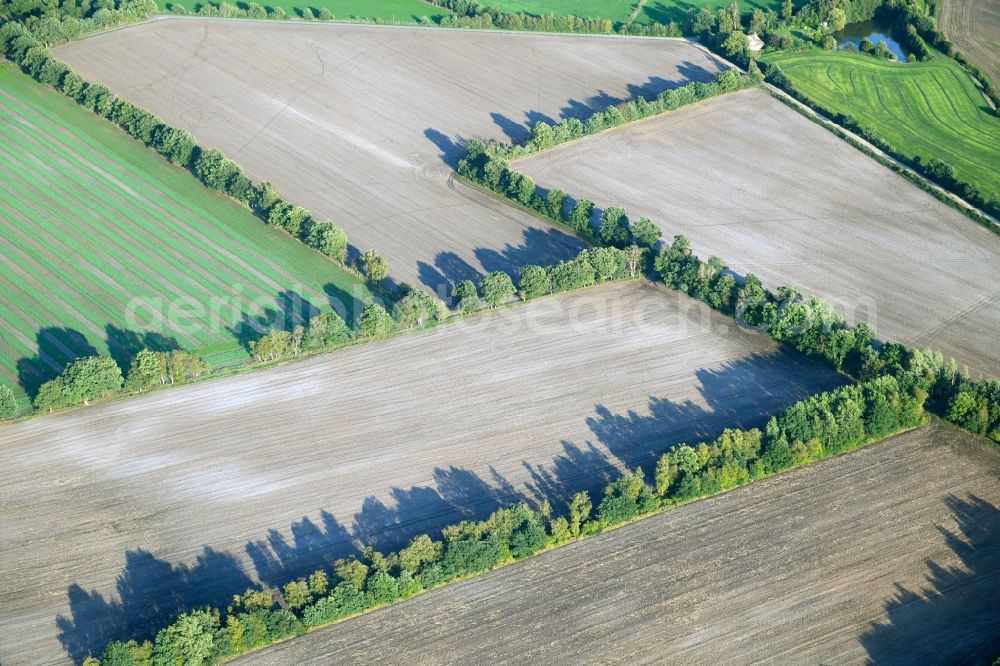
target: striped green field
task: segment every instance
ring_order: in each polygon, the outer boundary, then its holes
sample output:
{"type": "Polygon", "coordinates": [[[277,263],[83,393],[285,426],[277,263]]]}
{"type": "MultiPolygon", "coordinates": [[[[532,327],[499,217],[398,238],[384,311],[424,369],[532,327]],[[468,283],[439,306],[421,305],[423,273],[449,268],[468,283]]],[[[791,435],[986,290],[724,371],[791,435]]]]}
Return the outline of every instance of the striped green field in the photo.
{"type": "MultiPolygon", "coordinates": [[[[523,13],[538,16],[549,14],[573,16],[584,18],[602,18],[617,22],[627,22],[635,12],[634,22],[642,24],[678,22],[684,24],[691,9],[699,9],[704,6],[714,10],[729,6],[732,0],[696,0],[689,2],[682,0],[648,0],[640,5],[639,0],[492,0],[481,4],[498,7],[507,12],[523,13]]],[[[780,10],[782,0],[744,0],[740,4],[741,11],[749,11],[755,8],[780,10]]],[[[795,0],[795,6],[801,5],[803,0],[795,0]]]]}
{"type": "MultiPolygon", "coordinates": [[[[396,22],[416,22],[426,17],[436,22],[451,12],[421,0],[257,0],[258,4],[268,9],[281,8],[289,16],[302,16],[305,8],[311,8],[314,15],[318,15],[320,9],[326,8],[337,19],[357,19],[380,20],[396,22]]],[[[167,12],[175,5],[180,5],[189,11],[196,11],[207,2],[200,0],[194,1],[184,0],[159,0],[158,5],[167,12]]],[[[249,3],[241,0],[229,3],[244,7],[249,3]]],[[[211,4],[218,6],[221,0],[211,0],[211,4]]]]}
{"type": "MultiPolygon", "coordinates": [[[[718,9],[727,7],[732,4],[732,0],[696,0],[689,2],[682,0],[648,0],[636,18],[636,22],[646,24],[655,22],[666,23],[672,21],[683,23],[686,19],[690,10],[706,7],[714,11],[718,9]]],[[[739,4],[740,12],[748,12],[756,9],[780,11],[782,0],[742,0],[739,4]]],[[[794,0],[793,4],[798,7],[804,4],[804,0],[794,0]]]]}
{"type": "Polygon", "coordinates": [[[615,22],[622,22],[628,19],[637,4],[637,0],[493,0],[481,4],[498,7],[504,11],[514,13],[522,13],[537,16],[552,14],[562,16],[574,16],[582,18],[599,19],[608,19],[615,22]]]}
{"type": "Polygon", "coordinates": [[[243,317],[290,311],[289,301],[297,301],[299,312],[329,310],[335,298],[352,315],[357,303],[372,297],[359,281],[319,253],[257,220],[249,211],[198,183],[189,173],[170,164],[114,126],[5,64],[0,70],[0,226],[0,380],[29,392],[74,357],[90,353],[110,353],[121,361],[138,344],[175,345],[204,354],[215,366],[246,358],[237,324],[243,317]]]}
{"type": "Polygon", "coordinates": [[[892,62],[857,53],[815,50],[782,53],[767,57],[766,61],[777,63],[796,88],[819,106],[829,111],[853,116],[860,122],[873,128],[876,134],[909,159],[936,157],[952,165],[962,180],[978,185],[984,194],[1000,192],[1000,122],[970,76],[953,60],[940,55],[926,62],[902,63],[892,62]]]}

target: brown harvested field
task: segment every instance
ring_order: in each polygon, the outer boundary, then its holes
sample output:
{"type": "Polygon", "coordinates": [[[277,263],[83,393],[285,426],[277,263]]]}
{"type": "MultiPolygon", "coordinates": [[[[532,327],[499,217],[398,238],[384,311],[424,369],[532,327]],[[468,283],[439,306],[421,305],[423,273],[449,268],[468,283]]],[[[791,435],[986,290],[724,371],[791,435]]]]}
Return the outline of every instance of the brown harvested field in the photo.
{"type": "Polygon", "coordinates": [[[1000,86],[1000,0],[942,0],[939,19],[939,26],[961,53],[987,73],[995,85],[1000,86]]]}
{"type": "Polygon", "coordinates": [[[549,264],[579,252],[579,241],[532,216],[510,208],[450,180],[451,169],[464,153],[463,141],[472,136],[523,139],[530,122],[583,114],[637,94],[650,95],[691,80],[706,80],[719,70],[715,60],[686,42],[579,35],[528,34],[368,26],[166,18],[61,46],[55,52],[90,80],[104,83],[123,96],[157,113],[169,123],[191,130],[204,145],[218,147],[242,164],[254,178],[272,180],[287,197],[344,227],[357,249],[377,248],[388,260],[395,279],[423,284],[435,290],[484,271],[509,270],[530,263],[549,264]]]}
{"type": "Polygon", "coordinates": [[[20,637],[0,645],[3,665],[56,662],[99,649],[105,641],[160,624],[180,605],[225,601],[254,580],[279,584],[361,544],[393,549],[412,536],[467,517],[482,517],[502,503],[526,496],[562,497],[581,489],[595,489],[624,466],[646,465],[674,443],[712,438],[728,426],[759,424],[787,403],[843,382],[840,377],[758,335],[729,328],[726,320],[699,303],[644,283],[613,284],[481,316],[426,332],[353,348],[294,364],[0,428],[0,635],[20,637]]]}
{"type": "Polygon", "coordinates": [[[661,663],[696,664],[984,664],[1000,646],[1000,454],[963,432],[934,425],[873,446],[627,526],[623,528],[270,648],[239,661],[277,666],[308,664],[479,664],[522,663],[554,664],[661,663]]]}
{"type": "Polygon", "coordinates": [[[937,200],[758,89],[737,93],[516,161],[516,167],[545,187],[559,187],[576,196],[594,199],[599,206],[624,205],[633,219],[646,215],[661,225],[665,240],[684,233],[702,258],[715,254],[726,260],[737,274],[754,273],[773,289],[785,283],[828,300],[854,321],[870,321],[884,338],[916,346],[932,346],[983,373],[1000,377],[1000,238],[937,200]]]}

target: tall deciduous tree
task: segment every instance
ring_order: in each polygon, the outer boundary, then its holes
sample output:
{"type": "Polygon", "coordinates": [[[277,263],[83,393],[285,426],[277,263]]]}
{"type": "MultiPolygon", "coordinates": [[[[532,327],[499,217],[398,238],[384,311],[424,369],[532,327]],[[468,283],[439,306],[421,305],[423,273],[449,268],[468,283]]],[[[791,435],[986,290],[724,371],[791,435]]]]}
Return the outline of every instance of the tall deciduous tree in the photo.
{"type": "Polygon", "coordinates": [[[529,265],[524,267],[520,270],[519,279],[519,291],[520,297],[524,300],[530,300],[538,297],[548,292],[550,288],[548,274],[544,268],[534,265],[529,265]]]}
{"type": "Polygon", "coordinates": [[[17,412],[17,404],[12,389],[6,385],[0,385],[0,420],[12,418],[17,412]]]}
{"type": "Polygon", "coordinates": [[[475,284],[470,280],[463,280],[454,287],[451,295],[454,305],[461,313],[466,314],[472,313],[479,309],[480,305],[479,295],[475,284]]]}
{"type": "Polygon", "coordinates": [[[480,283],[480,291],[484,300],[491,308],[495,308],[509,300],[515,295],[516,291],[513,282],[507,273],[500,271],[496,271],[483,278],[480,283]]]}
{"type": "Polygon", "coordinates": [[[661,229],[648,217],[642,217],[632,225],[632,233],[637,244],[643,247],[652,248],[661,237],[662,233],[661,229]]]}
{"type": "Polygon", "coordinates": [[[623,248],[630,242],[632,235],[625,209],[617,206],[613,206],[605,209],[602,214],[599,235],[603,242],[610,245],[623,248]]]}
{"type": "Polygon", "coordinates": [[[363,254],[362,259],[363,272],[367,280],[374,284],[378,284],[387,277],[389,269],[388,264],[384,258],[374,249],[370,249],[363,254]]]}

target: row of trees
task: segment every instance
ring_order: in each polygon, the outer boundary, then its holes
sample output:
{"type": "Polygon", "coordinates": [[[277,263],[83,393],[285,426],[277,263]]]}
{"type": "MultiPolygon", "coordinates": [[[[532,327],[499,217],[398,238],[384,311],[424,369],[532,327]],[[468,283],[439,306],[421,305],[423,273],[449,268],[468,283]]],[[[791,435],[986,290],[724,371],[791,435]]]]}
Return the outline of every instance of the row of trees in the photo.
{"type": "Polygon", "coordinates": [[[144,20],[157,11],[156,0],[83,0],[72,2],[65,0],[57,3],[46,0],[18,0],[14,2],[0,2],[0,18],[5,22],[16,22],[24,25],[41,44],[46,46],[77,38],[91,31],[110,28],[144,20]]]}
{"type": "MultiPolygon", "coordinates": [[[[42,384],[34,399],[34,406],[39,411],[44,412],[107,398],[125,390],[132,392],[140,392],[159,385],[185,383],[207,372],[209,367],[205,361],[193,353],[181,350],[155,351],[144,349],[134,356],[126,376],[112,357],[100,355],[78,358],[67,365],[59,376],[42,384]]],[[[2,390],[0,390],[0,402],[2,402],[2,390]]]]}
{"type": "Polygon", "coordinates": [[[663,92],[650,100],[640,96],[595,112],[585,119],[568,118],[554,124],[539,120],[531,129],[529,138],[525,143],[513,146],[472,140],[467,147],[469,153],[465,159],[474,162],[466,167],[474,170],[484,168],[486,157],[510,160],[518,158],[615,127],[671,111],[700,101],[759,84],[764,79],[758,70],[757,77],[745,75],[734,69],[728,69],[707,82],[692,82],[663,92]]]}
{"type": "Polygon", "coordinates": [[[484,307],[496,308],[513,299],[516,295],[523,301],[529,301],[547,294],[569,291],[612,280],[634,279],[643,275],[648,251],[636,245],[631,245],[625,248],[599,247],[582,250],[578,256],[549,267],[526,265],[520,269],[516,288],[512,278],[504,272],[494,272],[482,278],[478,285],[470,280],[463,280],[454,287],[451,295],[455,308],[464,315],[474,312],[484,307]]]}
{"type": "Polygon", "coordinates": [[[647,24],[616,22],[606,18],[583,18],[572,16],[548,14],[538,16],[522,13],[504,11],[498,7],[482,5],[474,0],[428,0],[433,4],[453,12],[451,16],[443,17],[439,24],[443,27],[478,28],[487,29],[491,28],[524,31],[609,34],[613,33],[648,36],[666,36],[677,37],[684,34],[683,26],[673,21],[666,23],[654,22],[647,24]]]}
{"type": "Polygon", "coordinates": [[[706,262],[694,254],[686,237],[677,234],[669,247],[664,247],[654,263],[654,268],[666,285],[707,303],[714,309],[735,317],[740,324],[758,329],[779,342],[788,343],[803,353],[821,358],[836,370],[856,371],[861,367],[862,359],[874,339],[874,330],[864,323],[852,328],[830,305],[815,297],[806,299],[791,286],[782,286],[775,294],[764,287],[759,279],[751,273],[739,282],[719,257],[712,256],[706,262]]]}
{"type": "Polygon", "coordinates": [[[174,666],[178,664],[209,664],[368,610],[404,599],[457,578],[478,574],[581,537],[592,535],[671,506],[723,491],[853,448],[923,422],[925,393],[918,387],[904,388],[894,377],[886,376],[862,384],[844,387],[798,402],[771,419],[764,430],[728,430],[711,443],[677,446],[658,460],[652,484],[646,481],[642,468],[624,474],[605,488],[596,502],[586,491],[575,494],[563,514],[555,514],[547,500],[534,509],[522,503],[499,509],[483,521],[466,521],[443,528],[438,540],[421,534],[397,553],[384,554],[368,548],[362,556],[336,560],[332,567],[286,583],[281,589],[250,589],[235,597],[227,609],[204,608],[182,613],[150,642],[114,642],[106,646],[100,659],[88,658],[87,666],[174,666]]]}
{"type": "Polygon", "coordinates": [[[621,207],[610,207],[601,213],[598,228],[594,228],[595,205],[592,201],[581,198],[572,203],[567,193],[557,189],[546,191],[537,187],[532,178],[510,168],[509,160],[523,156],[614,127],[666,112],[712,97],[759,84],[764,77],[754,64],[748,76],[733,69],[726,70],[709,83],[694,82],[662,93],[651,101],[640,97],[595,113],[585,120],[570,118],[553,125],[542,121],[535,124],[525,144],[511,146],[475,139],[469,141],[458,169],[460,175],[520,204],[567,226],[586,239],[605,245],[624,249],[633,244],[643,248],[652,248],[660,238],[661,231],[649,218],[640,218],[632,224],[621,207]]]}
{"type": "MultiPolygon", "coordinates": [[[[634,279],[644,274],[649,251],[634,244],[624,248],[600,247],[582,250],[578,256],[549,267],[528,264],[520,269],[516,286],[513,277],[500,270],[481,277],[478,283],[468,280],[459,281],[452,290],[451,297],[455,311],[463,315],[471,314],[485,307],[497,308],[518,297],[525,302],[544,295],[572,290],[611,280],[634,279]]],[[[364,338],[383,338],[400,329],[421,328],[448,318],[452,312],[444,302],[424,290],[405,284],[397,291],[390,311],[381,303],[367,304],[358,320],[358,334],[364,338]]],[[[295,356],[303,352],[331,347],[351,339],[352,334],[345,322],[336,313],[323,313],[312,318],[307,325],[300,325],[290,330],[274,330],[249,343],[249,350],[255,361],[262,362],[273,361],[295,356]]]]}
{"type": "Polygon", "coordinates": [[[721,259],[713,256],[704,262],[691,251],[689,240],[676,235],[671,246],[663,249],[653,264],[666,285],[706,302],[715,309],[735,317],[741,325],[752,327],[804,353],[822,360],[835,369],[866,381],[888,376],[898,381],[906,392],[920,391],[930,397],[930,409],[943,418],[1000,443],[1000,382],[994,379],[971,380],[967,372],[960,372],[954,360],[946,364],[941,353],[929,349],[911,350],[897,343],[878,344],[875,330],[864,322],[852,327],[829,304],[815,297],[805,298],[791,286],[783,286],[775,293],[765,288],[756,276],[750,274],[738,282],[721,259]]]}
{"type": "MultiPolygon", "coordinates": [[[[703,260],[693,253],[688,239],[678,234],[669,246],[662,246],[653,267],[667,286],[684,292],[735,318],[741,325],[751,327],[855,377],[870,380],[887,373],[908,382],[906,359],[919,359],[921,372],[926,372],[927,358],[939,358],[934,381],[923,381],[920,388],[930,394],[932,410],[945,419],[1000,442],[1000,384],[995,380],[973,380],[930,350],[912,351],[895,344],[878,344],[875,330],[864,322],[852,327],[827,303],[815,297],[806,298],[791,286],[784,286],[772,293],[751,273],[739,281],[719,256],[703,260]]],[[[659,226],[644,217],[631,224],[624,209],[613,205],[602,212],[598,228],[593,225],[594,203],[581,197],[569,208],[567,193],[552,189],[543,197],[530,178],[510,169],[505,155],[517,153],[518,148],[500,148],[473,139],[460,166],[462,175],[566,225],[584,238],[604,247],[588,250],[579,257],[537,273],[534,266],[528,275],[553,292],[601,281],[598,264],[612,266],[612,262],[602,263],[597,252],[602,249],[618,249],[614,261],[625,261],[641,274],[645,258],[638,251],[655,246],[660,236],[659,226]],[[633,264],[628,260],[631,253],[638,258],[633,264]]]]}
{"type": "MultiPolygon", "coordinates": [[[[283,20],[300,16],[304,20],[332,21],[336,18],[327,7],[316,9],[306,6],[299,9],[297,14],[293,12],[290,16],[282,7],[266,7],[256,2],[234,4],[227,2],[214,3],[208,2],[200,5],[194,13],[198,16],[211,17],[283,20]]],[[[172,14],[182,16],[190,12],[180,3],[169,3],[169,8],[172,14]]]]}

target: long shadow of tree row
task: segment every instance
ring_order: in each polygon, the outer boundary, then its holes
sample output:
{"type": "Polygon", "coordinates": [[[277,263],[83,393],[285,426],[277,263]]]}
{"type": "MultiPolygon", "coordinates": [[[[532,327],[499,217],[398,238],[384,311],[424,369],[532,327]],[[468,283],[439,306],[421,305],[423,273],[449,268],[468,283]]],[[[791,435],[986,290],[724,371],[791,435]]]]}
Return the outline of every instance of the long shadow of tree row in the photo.
{"type": "Polygon", "coordinates": [[[206,543],[193,565],[173,564],[142,550],[128,551],[113,597],[73,585],[68,590],[69,614],[57,618],[59,638],[68,655],[77,661],[100,651],[108,641],[129,637],[152,638],[154,629],[165,625],[176,612],[206,604],[225,607],[234,595],[255,582],[276,586],[369,547],[384,551],[396,550],[421,533],[436,534],[443,526],[465,519],[482,519],[501,506],[522,500],[536,502],[546,497],[561,511],[573,493],[583,490],[597,493],[624,469],[642,466],[650,475],[657,457],[677,444],[713,439],[724,427],[761,425],[772,412],[801,397],[790,391],[774,392],[774,376],[789,374],[787,356],[758,354],[714,369],[696,371],[703,403],[673,401],[650,395],[642,413],[631,411],[618,414],[599,402],[586,422],[593,437],[581,442],[562,441],[562,451],[547,464],[521,460],[525,473],[516,483],[491,468],[483,473],[459,467],[435,468],[431,484],[391,489],[386,498],[371,496],[363,500],[348,525],[325,509],[315,519],[306,515],[285,529],[270,529],[261,537],[248,541],[239,555],[219,551],[206,543]],[[743,404],[738,421],[727,404],[734,392],[756,396],[743,404]]]}
{"type": "MultiPolygon", "coordinates": [[[[692,61],[685,60],[677,66],[678,78],[668,79],[658,76],[649,76],[644,83],[626,85],[627,94],[621,97],[612,95],[603,90],[597,90],[593,95],[579,99],[569,99],[560,110],[557,117],[534,110],[525,111],[520,119],[512,118],[499,112],[490,113],[491,119],[504,135],[507,141],[515,144],[525,141],[528,137],[532,126],[539,121],[554,124],[569,118],[585,119],[596,112],[638,97],[651,99],[666,91],[694,82],[709,82],[718,73],[692,61]]],[[[453,169],[457,169],[459,160],[465,155],[465,144],[470,137],[460,135],[452,136],[433,128],[427,128],[423,134],[439,148],[441,161],[453,169]]]]}
{"type": "Polygon", "coordinates": [[[947,567],[930,560],[926,561],[928,586],[918,591],[896,584],[897,594],[884,605],[889,619],[875,624],[860,640],[868,655],[868,663],[874,665],[897,665],[942,663],[986,664],[1000,653],[1000,508],[974,495],[962,498],[951,495],[945,501],[959,527],[954,532],[942,527],[937,527],[948,546],[961,562],[960,567],[947,567]]]}

